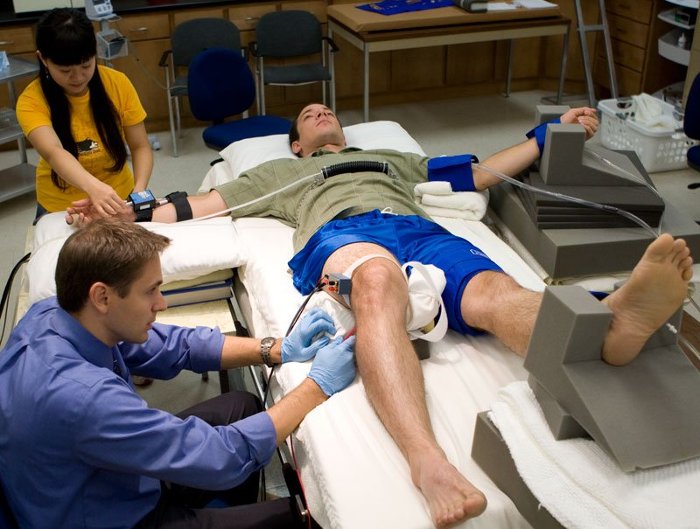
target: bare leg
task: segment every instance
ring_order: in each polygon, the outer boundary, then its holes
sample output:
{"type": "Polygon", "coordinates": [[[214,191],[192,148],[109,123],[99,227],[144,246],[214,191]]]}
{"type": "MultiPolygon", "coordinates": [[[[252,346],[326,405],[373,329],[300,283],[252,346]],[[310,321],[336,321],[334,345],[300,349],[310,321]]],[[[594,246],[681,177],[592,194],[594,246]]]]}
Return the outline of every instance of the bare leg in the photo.
{"type": "MultiPolygon", "coordinates": [[[[623,365],[633,360],[649,338],[680,306],[687,292],[687,285],[692,275],[692,259],[686,243],[682,239],[674,240],[669,234],[664,234],[651,243],[634,269],[629,280],[620,289],[609,296],[603,301],[613,312],[612,322],[603,346],[602,358],[613,365],[623,365]]],[[[494,335],[519,355],[525,355],[541,301],[541,294],[524,289],[503,273],[486,271],[476,275],[468,284],[461,301],[462,315],[466,323],[473,327],[484,330],[494,335]]]]}
{"type": "Polygon", "coordinates": [[[543,294],[525,289],[509,276],[501,272],[485,271],[473,277],[468,283],[461,300],[461,310],[464,321],[473,328],[485,331],[495,336],[518,355],[525,356],[543,294]]]}
{"type": "Polygon", "coordinates": [[[603,346],[602,356],[605,361],[614,365],[624,365],[635,358],[651,335],[680,307],[687,293],[688,282],[692,276],[692,260],[689,249],[682,239],[674,239],[668,234],[663,234],[650,245],[633,271],[629,279],[620,289],[609,296],[603,301],[613,312],[613,317],[609,331],[603,346]]]}
{"type": "MultiPolygon", "coordinates": [[[[407,286],[399,268],[385,259],[372,259],[356,269],[352,282],[351,304],[355,315],[357,328],[356,359],[369,399],[382,422],[408,461],[413,482],[421,491],[428,502],[433,520],[437,527],[444,527],[482,513],[486,506],[485,496],[460,474],[458,470],[448,462],[444,453],[438,445],[431,427],[426,404],[421,367],[406,332],[407,286]]],[[[359,243],[343,247],[330,256],[324,268],[324,272],[342,272],[359,257],[371,253],[391,254],[379,246],[367,243],[359,243]]]]}

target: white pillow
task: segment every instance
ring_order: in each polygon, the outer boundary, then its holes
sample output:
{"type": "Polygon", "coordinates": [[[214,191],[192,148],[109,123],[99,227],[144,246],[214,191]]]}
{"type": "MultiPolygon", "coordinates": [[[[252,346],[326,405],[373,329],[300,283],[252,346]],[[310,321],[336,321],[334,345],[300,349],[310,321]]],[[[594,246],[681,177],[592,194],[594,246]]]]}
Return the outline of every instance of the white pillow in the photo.
{"type": "MultiPolygon", "coordinates": [[[[228,216],[192,222],[170,224],[154,223],[142,223],[143,227],[171,238],[171,243],[161,256],[161,267],[165,284],[175,281],[197,278],[219,270],[238,267],[247,261],[247,251],[240,242],[231,218],[228,216]]],[[[27,272],[29,283],[29,302],[32,303],[56,294],[54,277],[58,254],[66,239],[75,229],[65,223],[63,212],[44,215],[35,226],[32,255],[27,267],[27,272]]]]}
{"type": "MultiPolygon", "coordinates": [[[[289,146],[287,135],[273,135],[262,137],[245,139],[231,144],[219,153],[228,164],[234,179],[240,174],[266,161],[283,158],[296,158],[289,146]]],[[[416,153],[424,156],[425,153],[420,146],[401,125],[392,121],[375,121],[377,122],[361,123],[343,128],[347,145],[364,149],[391,149],[399,151],[416,153]]]]}

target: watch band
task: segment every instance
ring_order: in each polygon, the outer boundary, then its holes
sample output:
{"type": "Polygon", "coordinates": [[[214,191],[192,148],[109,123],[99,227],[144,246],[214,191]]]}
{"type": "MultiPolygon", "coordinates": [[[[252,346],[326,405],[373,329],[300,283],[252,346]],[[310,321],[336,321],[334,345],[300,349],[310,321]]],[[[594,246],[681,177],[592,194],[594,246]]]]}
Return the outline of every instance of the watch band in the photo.
{"type": "Polygon", "coordinates": [[[152,207],[147,209],[142,209],[135,212],[136,216],[136,222],[150,222],[152,219],[153,215],[153,211],[152,207]]]}
{"type": "Polygon", "coordinates": [[[275,365],[272,361],[270,353],[272,348],[276,342],[276,338],[272,337],[266,337],[261,340],[260,347],[260,353],[264,364],[269,367],[273,367],[275,365]]]}

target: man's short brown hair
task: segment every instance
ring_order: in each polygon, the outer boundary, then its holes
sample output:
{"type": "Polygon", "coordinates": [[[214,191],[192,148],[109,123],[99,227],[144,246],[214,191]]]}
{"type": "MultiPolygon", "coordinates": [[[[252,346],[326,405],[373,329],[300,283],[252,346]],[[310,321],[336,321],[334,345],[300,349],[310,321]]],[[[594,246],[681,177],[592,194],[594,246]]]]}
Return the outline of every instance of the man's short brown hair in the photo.
{"type": "Polygon", "coordinates": [[[164,250],[170,244],[170,239],[162,235],[151,232],[134,223],[108,219],[99,219],[72,234],[65,242],[59,254],[55,274],[55,279],[58,303],[67,312],[76,312],[82,309],[88,298],[90,289],[95,282],[101,282],[115,289],[120,297],[126,297],[132,285],[145,265],[164,250]]]}

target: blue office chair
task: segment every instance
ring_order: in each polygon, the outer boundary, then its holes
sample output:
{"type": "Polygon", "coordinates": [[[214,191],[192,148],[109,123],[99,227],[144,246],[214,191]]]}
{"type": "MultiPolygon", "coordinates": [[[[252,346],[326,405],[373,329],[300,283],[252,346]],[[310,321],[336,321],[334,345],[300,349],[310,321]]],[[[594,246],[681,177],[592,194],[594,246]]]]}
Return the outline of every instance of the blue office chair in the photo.
{"type": "Polygon", "coordinates": [[[241,54],[241,42],[239,29],[230,21],[220,18],[197,18],[180,23],[174,29],[171,39],[172,49],[165,51],[160,59],[159,66],[164,67],[168,104],[169,118],[173,149],[173,156],[178,157],[178,138],[181,132],[180,98],[185,97],[188,92],[187,75],[184,69],[188,68],[194,57],[203,50],[216,47],[233,49],[241,54]]]}
{"type": "MultiPolygon", "coordinates": [[[[700,140],[700,73],[694,79],[687,96],[684,117],[684,132],[690,138],[696,140],[700,140]]],[[[700,171],[700,145],[690,147],[687,153],[688,165],[696,170],[700,171]]]]}
{"type": "Polygon", "coordinates": [[[242,114],[250,108],[255,100],[255,82],[247,62],[238,52],[229,49],[217,48],[210,48],[198,54],[191,62],[188,72],[188,95],[191,112],[197,120],[214,122],[203,131],[204,143],[210,148],[220,151],[231,143],[243,139],[278,134],[287,134],[291,125],[291,120],[274,116],[253,116],[225,122],[226,118],[242,114]]]}

